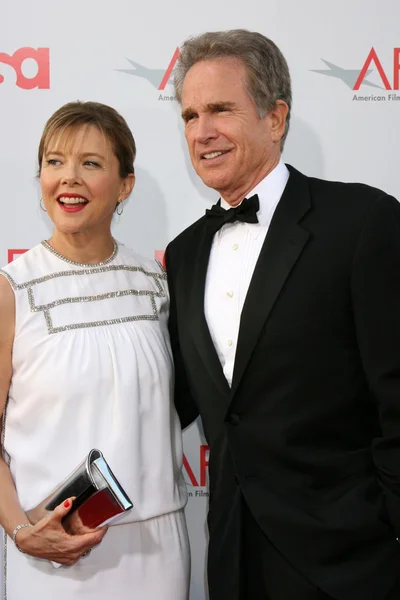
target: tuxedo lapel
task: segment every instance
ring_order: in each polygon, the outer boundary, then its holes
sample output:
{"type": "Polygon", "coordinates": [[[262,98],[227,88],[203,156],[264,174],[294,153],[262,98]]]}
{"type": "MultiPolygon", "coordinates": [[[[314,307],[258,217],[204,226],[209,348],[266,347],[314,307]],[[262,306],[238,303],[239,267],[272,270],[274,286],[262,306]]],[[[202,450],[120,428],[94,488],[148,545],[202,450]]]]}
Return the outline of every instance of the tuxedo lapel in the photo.
{"type": "Polygon", "coordinates": [[[253,275],[242,311],[232,385],[232,395],[236,391],[255,347],[263,327],[291,270],[298,259],[309,237],[309,233],[301,227],[298,223],[311,206],[307,178],[289,166],[290,177],[276,209],[258,260],[253,275]]]}
{"type": "Polygon", "coordinates": [[[193,271],[188,280],[192,279],[193,283],[188,317],[191,321],[191,327],[196,345],[198,351],[210,376],[222,394],[227,395],[227,402],[229,401],[230,389],[222,369],[221,364],[213,343],[205,317],[204,308],[205,287],[207,270],[213,237],[212,233],[208,233],[204,227],[194,260],[191,268],[193,271]]]}

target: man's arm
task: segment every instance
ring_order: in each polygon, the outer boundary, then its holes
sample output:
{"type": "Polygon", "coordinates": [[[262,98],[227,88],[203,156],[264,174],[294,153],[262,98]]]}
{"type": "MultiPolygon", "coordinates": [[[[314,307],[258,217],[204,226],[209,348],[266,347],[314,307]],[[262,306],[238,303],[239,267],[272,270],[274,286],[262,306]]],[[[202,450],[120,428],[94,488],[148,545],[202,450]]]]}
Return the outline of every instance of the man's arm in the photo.
{"type": "Polygon", "coordinates": [[[196,405],[192,397],[180,348],[177,320],[177,315],[175,295],[175,289],[172,274],[171,260],[169,247],[167,248],[165,256],[170,299],[170,307],[169,320],[168,324],[175,367],[175,405],[181,422],[182,430],[196,419],[199,413],[196,405]]]}
{"type": "Polygon", "coordinates": [[[391,196],[383,195],[374,204],[364,225],[358,244],[354,259],[352,275],[352,294],[357,336],[363,366],[371,390],[378,404],[382,436],[374,441],[372,451],[380,482],[384,491],[388,513],[397,534],[400,535],[400,204],[391,196]]]}

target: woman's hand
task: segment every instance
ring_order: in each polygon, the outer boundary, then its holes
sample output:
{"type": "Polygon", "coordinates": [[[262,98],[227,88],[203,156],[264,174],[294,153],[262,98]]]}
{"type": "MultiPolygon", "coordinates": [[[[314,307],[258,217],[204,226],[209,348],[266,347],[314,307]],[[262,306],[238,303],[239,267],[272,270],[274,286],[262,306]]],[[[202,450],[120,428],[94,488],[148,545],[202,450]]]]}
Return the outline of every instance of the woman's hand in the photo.
{"type": "Polygon", "coordinates": [[[19,548],[24,552],[32,556],[61,564],[65,566],[70,566],[74,564],[84,555],[101,542],[108,528],[106,527],[94,530],[88,530],[84,533],[75,533],[73,536],[66,532],[62,524],[62,520],[72,508],[72,497],[63,503],[57,506],[52,513],[48,516],[39,520],[35,525],[21,529],[16,536],[16,542],[19,548]]]}

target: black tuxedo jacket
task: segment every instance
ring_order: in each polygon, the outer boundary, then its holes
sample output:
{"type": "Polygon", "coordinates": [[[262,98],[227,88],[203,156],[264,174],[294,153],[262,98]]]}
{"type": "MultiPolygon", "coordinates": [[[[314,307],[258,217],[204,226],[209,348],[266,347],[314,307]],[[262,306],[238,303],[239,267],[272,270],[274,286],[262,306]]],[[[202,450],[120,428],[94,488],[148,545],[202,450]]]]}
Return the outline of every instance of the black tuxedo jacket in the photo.
{"type": "Polygon", "coordinates": [[[383,600],[400,572],[400,547],[395,537],[400,534],[400,205],[393,197],[366,185],[329,182],[307,177],[290,167],[290,178],[278,205],[254,271],[241,316],[232,387],[228,386],[207,327],[204,312],[205,280],[212,238],[206,231],[204,217],[188,228],[168,246],[166,256],[171,299],[170,330],[176,369],[176,405],[184,427],[200,413],[210,450],[210,485],[208,574],[211,600],[238,599],[241,557],[240,503],[243,496],[257,522],[277,549],[310,581],[337,600],[383,600]]]}

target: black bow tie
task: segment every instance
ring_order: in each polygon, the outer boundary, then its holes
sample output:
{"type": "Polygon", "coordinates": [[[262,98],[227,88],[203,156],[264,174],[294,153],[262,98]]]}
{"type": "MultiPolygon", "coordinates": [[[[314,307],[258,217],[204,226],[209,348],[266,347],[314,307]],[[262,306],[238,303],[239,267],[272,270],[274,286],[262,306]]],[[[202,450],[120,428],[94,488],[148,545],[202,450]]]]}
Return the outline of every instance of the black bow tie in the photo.
{"type": "Polygon", "coordinates": [[[206,224],[207,230],[214,235],[224,224],[238,221],[250,223],[258,223],[257,211],[259,210],[259,202],[258,195],[256,194],[249,198],[245,198],[239,206],[225,210],[218,204],[213,205],[211,209],[206,209],[206,224]]]}

